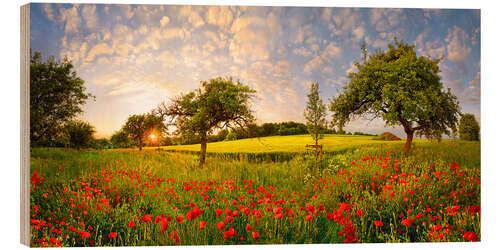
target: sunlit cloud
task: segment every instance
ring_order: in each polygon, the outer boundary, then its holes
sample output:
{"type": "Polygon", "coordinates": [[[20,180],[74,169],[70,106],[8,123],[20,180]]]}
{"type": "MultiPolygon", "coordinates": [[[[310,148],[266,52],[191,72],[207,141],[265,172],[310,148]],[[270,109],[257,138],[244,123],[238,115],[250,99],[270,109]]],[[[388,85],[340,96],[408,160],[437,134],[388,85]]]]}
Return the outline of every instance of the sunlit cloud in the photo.
{"type": "MultiPolygon", "coordinates": [[[[376,49],[384,49],[397,37],[413,44],[418,54],[437,58],[444,57],[440,64],[442,81],[459,99],[465,111],[479,115],[480,87],[480,36],[479,15],[474,11],[394,9],[320,8],[220,6],[116,5],[82,4],[32,4],[33,21],[31,44],[34,50],[61,58],[66,57],[72,61],[79,76],[85,80],[86,87],[97,99],[85,104],[83,118],[96,126],[98,136],[109,136],[119,129],[129,115],[148,112],[158,104],[180,94],[199,88],[200,81],[219,76],[236,78],[258,91],[252,105],[258,122],[303,121],[303,111],[311,82],[319,82],[322,100],[326,103],[349,81],[346,75],[356,70],[353,63],[361,58],[360,43],[366,42],[369,53],[374,53],[376,49]]],[[[375,133],[389,130],[398,132],[397,128],[385,128],[383,121],[374,121],[368,124],[366,120],[360,119],[352,122],[346,129],[375,133]]]]}

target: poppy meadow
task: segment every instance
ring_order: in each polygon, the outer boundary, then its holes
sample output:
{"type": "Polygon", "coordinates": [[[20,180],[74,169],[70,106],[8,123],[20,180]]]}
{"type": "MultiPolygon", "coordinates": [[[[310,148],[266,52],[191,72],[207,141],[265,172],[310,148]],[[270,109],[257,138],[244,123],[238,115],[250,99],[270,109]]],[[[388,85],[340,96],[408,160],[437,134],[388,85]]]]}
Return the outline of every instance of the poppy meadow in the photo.
{"type": "Polygon", "coordinates": [[[481,240],[480,165],[479,143],[450,141],[417,143],[410,155],[405,155],[399,145],[368,145],[354,148],[324,157],[319,164],[314,162],[314,158],[306,154],[298,154],[291,159],[282,161],[252,160],[240,157],[210,155],[204,168],[198,168],[197,155],[153,150],[97,150],[79,151],[66,149],[32,148],[30,196],[31,247],[186,245],[267,244],[398,242],[468,242],[481,240]]]}

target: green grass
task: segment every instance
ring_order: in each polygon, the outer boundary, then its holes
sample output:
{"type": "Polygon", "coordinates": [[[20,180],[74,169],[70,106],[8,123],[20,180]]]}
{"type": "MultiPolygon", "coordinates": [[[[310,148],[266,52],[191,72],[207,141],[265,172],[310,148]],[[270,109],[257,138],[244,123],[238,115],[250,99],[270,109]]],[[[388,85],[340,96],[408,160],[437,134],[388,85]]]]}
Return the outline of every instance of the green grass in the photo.
{"type": "Polygon", "coordinates": [[[324,145],[330,145],[330,153],[324,155],[323,161],[316,165],[311,157],[300,152],[299,146],[310,143],[307,135],[263,138],[281,145],[274,154],[289,153],[291,157],[285,157],[272,161],[253,162],[248,160],[251,155],[263,154],[255,139],[216,143],[208,146],[225,153],[208,154],[206,166],[198,168],[198,155],[167,151],[139,150],[73,150],[46,148],[32,148],[31,173],[36,172],[45,178],[31,191],[31,219],[55,225],[49,226],[32,223],[31,246],[97,246],[172,245],[177,243],[169,238],[172,231],[178,232],[181,245],[230,244],[336,243],[344,242],[349,222],[353,225],[358,242],[466,241],[465,232],[473,232],[480,238],[480,214],[470,212],[470,207],[480,205],[480,143],[446,140],[439,143],[417,140],[410,154],[406,156],[402,153],[403,144],[396,142],[377,142],[365,136],[326,136],[324,145]],[[143,215],[152,214],[153,220],[158,216],[187,216],[191,203],[205,211],[200,217],[180,223],[171,221],[166,232],[162,234],[160,224],[141,222],[143,215]],[[215,208],[240,210],[240,216],[234,217],[234,224],[226,223],[225,231],[232,227],[238,232],[238,236],[226,239],[215,225],[226,217],[215,217],[215,208]],[[252,202],[261,214],[261,218],[243,215],[238,205],[249,207],[252,202]],[[340,208],[340,203],[347,203],[351,209],[340,213],[342,222],[326,217],[340,208]],[[294,209],[295,217],[285,213],[284,219],[277,220],[272,209],[272,208],[294,209]],[[317,208],[324,206],[326,210],[316,213],[310,222],[306,218],[310,204],[317,208]],[[440,239],[441,231],[433,231],[433,225],[452,226],[440,239]],[[254,240],[250,231],[244,229],[248,222],[261,237],[254,240]],[[402,225],[402,219],[413,218],[412,227],[402,225]],[[90,232],[90,238],[81,239],[80,231],[90,232]],[[297,152],[280,152],[286,147],[297,148],[297,152]],[[240,142],[246,146],[232,148],[232,153],[228,146],[240,142]],[[374,220],[382,220],[384,227],[374,227],[374,220]],[[452,161],[460,165],[459,171],[450,168],[452,161]],[[200,220],[208,222],[204,230],[199,229],[200,220]],[[448,212],[454,206],[460,206],[455,214],[448,212]],[[249,189],[257,191],[260,186],[267,191],[250,193],[249,189]],[[107,236],[114,231],[119,237],[111,239],[107,236]],[[129,221],[135,221],[135,228],[127,227],[129,221]],[[66,225],[54,224],[64,218],[66,225]],[[69,230],[69,226],[77,228],[75,232],[69,230]],[[172,181],[158,182],[159,178],[172,181]],[[358,210],[362,210],[363,216],[358,216],[358,210]],[[254,145],[253,152],[247,145],[254,145]],[[243,157],[232,157],[236,153],[243,157]],[[250,188],[248,180],[254,182],[250,188]],[[186,186],[195,187],[187,191],[186,186]],[[420,212],[424,216],[417,218],[420,212]],[[210,199],[203,199],[208,194],[210,199]],[[429,207],[431,212],[424,212],[429,207]]]}
{"type": "MultiPolygon", "coordinates": [[[[251,138],[232,141],[225,141],[209,143],[207,145],[207,152],[221,153],[222,152],[244,152],[251,153],[274,152],[305,152],[305,145],[314,143],[310,135],[291,135],[289,136],[275,136],[256,138],[251,138]]],[[[336,151],[357,146],[371,144],[402,144],[402,141],[388,141],[374,140],[375,136],[351,135],[325,135],[323,139],[319,140],[319,144],[323,144],[323,151],[336,151]]],[[[193,151],[200,151],[200,144],[194,144],[192,145],[181,145],[160,147],[166,150],[193,151]]],[[[153,149],[157,147],[149,147],[149,149],[153,149]]]]}

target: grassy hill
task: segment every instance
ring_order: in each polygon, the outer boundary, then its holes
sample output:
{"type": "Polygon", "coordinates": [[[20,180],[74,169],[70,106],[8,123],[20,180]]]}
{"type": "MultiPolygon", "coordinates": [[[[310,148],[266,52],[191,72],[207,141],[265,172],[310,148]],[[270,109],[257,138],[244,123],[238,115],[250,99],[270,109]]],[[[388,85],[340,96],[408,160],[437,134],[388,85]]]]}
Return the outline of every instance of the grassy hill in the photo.
{"type": "MultiPolygon", "coordinates": [[[[306,144],[313,144],[313,141],[310,135],[291,135],[289,136],[276,136],[256,138],[252,138],[232,141],[227,141],[208,143],[207,148],[207,152],[219,153],[224,152],[243,152],[254,153],[277,152],[304,152],[306,144]]],[[[347,148],[351,148],[355,146],[371,144],[393,144],[402,143],[404,142],[374,140],[375,136],[353,135],[326,135],[318,143],[323,145],[323,151],[335,151],[347,148]]],[[[196,144],[192,145],[186,145],[166,146],[161,148],[167,150],[196,151],[200,151],[200,144],[196,144]]],[[[153,149],[156,147],[151,147],[148,149],[153,149]]]]}

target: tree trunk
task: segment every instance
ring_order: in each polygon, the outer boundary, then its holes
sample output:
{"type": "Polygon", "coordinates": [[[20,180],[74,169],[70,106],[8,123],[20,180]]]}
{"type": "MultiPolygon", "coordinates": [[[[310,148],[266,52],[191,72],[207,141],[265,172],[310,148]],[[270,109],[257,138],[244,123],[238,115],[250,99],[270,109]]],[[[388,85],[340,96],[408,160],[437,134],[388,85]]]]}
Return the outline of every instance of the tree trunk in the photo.
{"type": "Polygon", "coordinates": [[[139,140],[139,150],[142,151],[142,140],[139,140]]]}
{"type": "Polygon", "coordinates": [[[407,133],[407,137],[406,142],[404,149],[404,154],[407,155],[411,147],[412,141],[413,139],[414,131],[410,131],[412,132],[405,132],[407,133]]]}
{"type": "Polygon", "coordinates": [[[200,141],[201,146],[200,155],[200,160],[199,164],[200,168],[204,166],[206,154],[207,142],[207,138],[206,134],[203,134],[201,137],[201,143],[200,141]]]}

